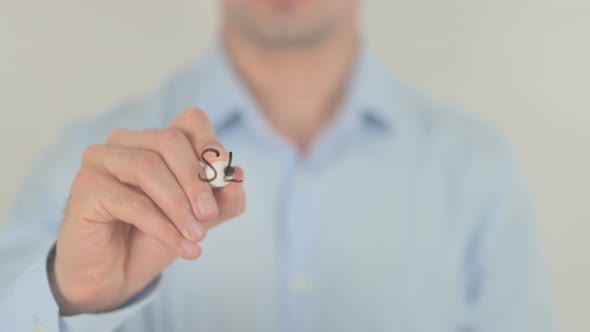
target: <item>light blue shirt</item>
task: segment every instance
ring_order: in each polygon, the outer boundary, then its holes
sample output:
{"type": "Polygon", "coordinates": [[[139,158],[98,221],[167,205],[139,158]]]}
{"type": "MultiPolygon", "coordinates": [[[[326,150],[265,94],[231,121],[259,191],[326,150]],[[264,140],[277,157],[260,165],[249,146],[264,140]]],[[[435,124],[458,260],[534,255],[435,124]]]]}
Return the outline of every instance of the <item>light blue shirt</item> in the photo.
{"type": "Polygon", "coordinates": [[[365,47],[361,47],[341,112],[305,157],[270,127],[232,69],[219,44],[197,65],[183,70],[158,89],[141,98],[132,99],[99,116],[72,125],[33,170],[10,217],[10,226],[3,230],[0,245],[0,331],[106,331],[144,332],[159,331],[372,331],[535,332],[555,330],[553,312],[529,198],[523,178],[505,141],[471,114],[458,111],[431,100],[391,78],[365,47]],[[234,152],[234,162],[244,167],[248,205],[245,214],[211,231],[203,244],[203,256],[195,262],[178,260],[142,292],[120,308],[106,313],[60,317],[46,278],[46,258],[58,232],[63,209],[84,148],[93,143],[101,143],[112,130],[122,127],[135,129],[164,127],[178,114],[192,105],[207,110],[224,147],[234,152]]]}

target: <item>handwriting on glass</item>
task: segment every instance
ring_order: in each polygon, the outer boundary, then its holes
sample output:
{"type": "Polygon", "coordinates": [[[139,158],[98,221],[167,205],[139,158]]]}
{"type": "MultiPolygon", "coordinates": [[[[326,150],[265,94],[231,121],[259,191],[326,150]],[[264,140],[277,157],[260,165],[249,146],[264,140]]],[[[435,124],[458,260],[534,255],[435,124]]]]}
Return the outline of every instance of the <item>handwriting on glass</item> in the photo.
{"type": "MultiPolygon", "coordinates": [[[[217,169],[212,165],[210,161],[209,162],[204,154],[210,153],[214,153],[216,157],[220,157],[220,153],[217,149],[209,148],[202,151],[201,156],[201,160],[212,170],[213,174],[212,178],[202,177],[199,172],[198,176],[201,181],[210,183],[216,180],[218,173],[217,169]]],[[[228,162],[223,171],[224,175],[223,180],[226,182],[233,182],[240,183],[244,180],[239,180],[231,178],[235,172],[235,168],[231,166],[232,161],[233,157],[233,154],[230,150],[228,162]]]]}

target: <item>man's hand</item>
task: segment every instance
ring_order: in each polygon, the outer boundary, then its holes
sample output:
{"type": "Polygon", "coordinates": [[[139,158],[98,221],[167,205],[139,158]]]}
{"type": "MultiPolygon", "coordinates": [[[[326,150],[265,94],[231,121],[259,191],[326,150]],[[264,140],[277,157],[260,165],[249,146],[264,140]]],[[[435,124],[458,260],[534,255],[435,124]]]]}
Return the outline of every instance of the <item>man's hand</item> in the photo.
{"type": "MultiPolygon", "coordinates": [[[[82,158],[81,167],[74,181],[56,245],[56,255],[50,281],[62,315],[112,310],[139,292],[179,256],[192,261],[200,256],[202,250],[198,245],[210,228],[243,212],[245,208],[245,195],[241,183],[232,183],[224,188],[213,191],[209,184],[198,179],[198,173],[205,175],[198,158],[207,147],[217,149],[221,154],[216,160],[228,158],[227,153],[217,140],[214,129],[205,113],[201,110],[189,109],[177,117],[167,129],[135,131],[122,129],[115,130],[104,145],[94,145],[86,149],[82,158]]],[[[237,167],[234,178],[243,179],[243,171],[237,167]]]]}

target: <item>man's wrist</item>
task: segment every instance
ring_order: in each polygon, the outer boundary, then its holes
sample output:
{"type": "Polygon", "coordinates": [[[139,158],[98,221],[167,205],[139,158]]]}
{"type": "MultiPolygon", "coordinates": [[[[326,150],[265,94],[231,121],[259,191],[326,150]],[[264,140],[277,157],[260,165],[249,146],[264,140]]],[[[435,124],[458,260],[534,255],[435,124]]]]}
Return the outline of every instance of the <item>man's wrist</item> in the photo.
{"type": "Polygon", "coordinates": [[[67,301],[65,301],[63,296],[59,289],[55,275],[56,244],[54,244],[50,250],[47,256],[46,261],[46,271],[50,289],[55,301],[59,308],[59,312],[60,316],[68,316],[72,315],[79,314],[75,309],[67,305],[67,301]]]}

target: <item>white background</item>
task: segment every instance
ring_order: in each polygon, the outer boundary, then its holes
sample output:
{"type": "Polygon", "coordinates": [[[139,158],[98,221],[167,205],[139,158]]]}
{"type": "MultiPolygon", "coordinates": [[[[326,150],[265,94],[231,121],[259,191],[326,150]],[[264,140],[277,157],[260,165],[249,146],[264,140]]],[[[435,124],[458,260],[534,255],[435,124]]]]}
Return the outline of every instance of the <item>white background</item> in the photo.
{"type": "MultiPolygon", "coordinates": [[[[590,331],[589,299],[590,295],[590,201],[590,100],[590,1],[481,0],[464,1],[424,0],[367,0],[365,19],[369,39],[393,72],[444,100],[450,101],[480,113],[512,140],[523,162],[536,197],[545,248],[553,281],[555,299],[563,331],[590,331]]],[[[181,65],[193,61],[209,43],[217,21],[215,0],[177,0],[173,1],[123,0],[84,1],[62,0],[0,0],[0,220],[4,220],[7,210],[32,162],[40,155],[66,123],[81,115],[100,111],[124,97],[138,94],[154,86],[181,65]]]]}

